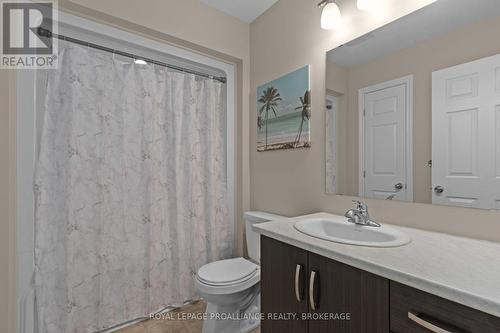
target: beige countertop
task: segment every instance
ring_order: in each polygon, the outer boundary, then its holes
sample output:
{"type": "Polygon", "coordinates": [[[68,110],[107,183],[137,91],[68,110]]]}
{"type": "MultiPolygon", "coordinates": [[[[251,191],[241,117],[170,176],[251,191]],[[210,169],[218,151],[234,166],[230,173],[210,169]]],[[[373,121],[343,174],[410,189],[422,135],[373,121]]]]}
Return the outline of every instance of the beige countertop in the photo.
{"type": "MultiPolygon", "coordinates": [[[[416,229],[383,224],[392,227],[408,234],[412,239],[411,243],[400,247],[390,248],[378,248],[348,245],[328,241],[312,237],[302,233],[294,228],[294,222],[306,218],[327,217],[332,214],[318,213],[304,216],[256,224],[253,227],[256,232],[266,236],[375,274],[496,316],[500,318],[500,243],[472,239],[416,229]]],[[[265,252],[260,255],[265,257],[265,252]]]]}

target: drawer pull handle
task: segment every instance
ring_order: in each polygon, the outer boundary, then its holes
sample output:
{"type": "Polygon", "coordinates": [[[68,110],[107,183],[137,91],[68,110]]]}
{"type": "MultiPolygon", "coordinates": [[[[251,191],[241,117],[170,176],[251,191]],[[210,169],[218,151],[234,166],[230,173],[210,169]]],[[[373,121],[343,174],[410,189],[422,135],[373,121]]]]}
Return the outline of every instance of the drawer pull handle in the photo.
{"type": "Polygon", "coordinates": [[[300,277],[301,273],[302,265],[298,264],[296,265],[295,276],[295,292],[296,300],[299,302],[303,301],[302,300],[302,294],[300,288],[300,277]]]}
{"type": "Polygon", "coordinates": [[[315,311],[317,307],[317,304],[314,298],[314,289],[316,277],[317,273],[315,271],[311,271],[310,279],[309,284],[309,298],[311,310],[315,311]]]}
{"type": "Polygon", "coordinates": [[[408,318],[419,325],[435,333],[455,333],[442,328],[435,325],[419,317],[418,315],[411,312],[408,312],[408,318]]]}

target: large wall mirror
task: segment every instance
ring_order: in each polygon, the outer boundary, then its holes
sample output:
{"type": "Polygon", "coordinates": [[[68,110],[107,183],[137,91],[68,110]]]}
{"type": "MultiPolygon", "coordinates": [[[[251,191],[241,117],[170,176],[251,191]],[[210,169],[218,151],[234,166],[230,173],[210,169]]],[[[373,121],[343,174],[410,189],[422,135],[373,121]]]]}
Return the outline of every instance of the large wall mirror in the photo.
{"type": "Polygon", "coordinates": [[[434,3],[327,53],[326,94],[326,192],[386,200],[409,201],[495,210],[500,210],[500,0],[439,0],[434,3]]]}

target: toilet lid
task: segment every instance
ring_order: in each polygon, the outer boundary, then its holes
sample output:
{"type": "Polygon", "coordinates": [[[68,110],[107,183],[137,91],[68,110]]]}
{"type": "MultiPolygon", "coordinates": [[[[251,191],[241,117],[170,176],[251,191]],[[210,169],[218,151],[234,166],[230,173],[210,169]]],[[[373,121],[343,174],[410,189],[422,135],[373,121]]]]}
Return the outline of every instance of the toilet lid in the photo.
{"type": "Polygon", "coordinates": [[[243,258],[236,258],[232,259],[221,260],[207,264],[200,268],[198,272],[198,276],[201,280],[211,284],[228,284],[235,283],[241,280],[249,278],[256,273],[258,266],[255,264],[243,258]]]}

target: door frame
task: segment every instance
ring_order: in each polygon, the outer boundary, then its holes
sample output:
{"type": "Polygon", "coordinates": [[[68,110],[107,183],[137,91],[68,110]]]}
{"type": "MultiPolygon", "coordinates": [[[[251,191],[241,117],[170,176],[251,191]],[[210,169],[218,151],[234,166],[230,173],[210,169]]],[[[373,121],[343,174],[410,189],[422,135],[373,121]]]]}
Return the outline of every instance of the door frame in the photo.
{"type": "Polygon", "coordinates": [[[328,91],[326,91],[325,101],[332,101],[332,110],[327,109],[328,105],[325,105],[325,116],[329,117],[330,123],[327,122],[326,131],[330,130],[329,133],[325,133],[326,135],[326,140],[332,139],[331,145],[325,144],[326,157],[325,155],[326,175],[325,190],[327,194],[337,194],[338,190],[338,133],[337,126],[339,106],[340,102],[339,100],[339,96],[328,91]],[[334,172],[328,169],[328,164],[327,166],[326,160],[331,153],[334,157],[334,172]],[[328,186],[331,184],[333,186],[328,186]]]}
{"type": "Polygon", "coordinates": [[[362,88],[358,92],[358,117],[359,121],[358,150],[359,159],[358,172],[358,196],[363,196],[365,188],[364,181],[365,150],[364,141],[365,121],[364,112],[365,108],[364,97],[366,94],[401,85],[405,85],[406,89],[405,126],[405,166],[406,178],[405,182],[406,188],[406,201],[412,202],[414,197],[413,190],[413,103],[413,85],[414,75],[408,75],[403,77],[362,88]]]}

